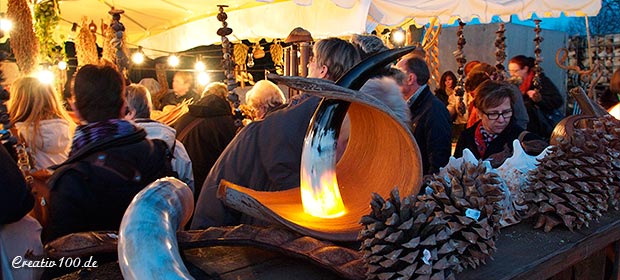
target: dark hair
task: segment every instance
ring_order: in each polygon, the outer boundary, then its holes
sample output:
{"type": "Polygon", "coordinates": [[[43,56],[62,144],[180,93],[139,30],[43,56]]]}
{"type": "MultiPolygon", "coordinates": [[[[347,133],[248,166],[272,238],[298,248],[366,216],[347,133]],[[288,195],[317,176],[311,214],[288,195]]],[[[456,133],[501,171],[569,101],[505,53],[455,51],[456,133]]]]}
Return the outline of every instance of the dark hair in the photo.
{"type": "Polygon", "coordinates": [[[513,63],[519,65],[520,69],[522,69],[526,66],[528,67],[528,71],[532,71],[535,64],[535,59],[531,57],[529,57],[522,55],[517,55],[510,59],[509,63],[513,63]]]}
{"type": "Polygon", "coordinates": [[[447,71],[443,73],[440,79],[440,83],[439,87],[444,90],[445,90],[445,81],[446,81],[448,77],[452,78],[453,83],[452,84],[452,89],[454,89],[456,85],[457,79],[455,75],[452,71],[447,71]]]}
{"type": "Polygon", "coordinates": [[[427,84],[430,77],[430,73],[427,65],[424,59],[416,55],[409,55],[404,58],[406,62],[407,71],[415,74],[416,76],[418,85],[422,85],[427,84]]]}
{"type": "Polygon", "coordinates": [[[110,65],[105,65],[101,66],[89,64],[80,68],[76,74],[74,83],[73,94],[77,108],[81,117],[88,122],[96,122],[111,119],[118,119],[121,115],[121,109],[124,103],[124,95],[125,83],[123,78],[116,68],[110,65]]]}
{"type": "Polygon", "coordinates": [[[487,110],[486,109],[499,106],[505,98],[509,98],[510,102],[511,108],[514,107],[514,96],[513,92],[512,85],[507,82],[502,81],[486,80],[479,85],[475,90],[474,107],[483,112],[487,110]]]}
{"type": "Polygon", "coordinates": [[[472,71],[474,72],[470,72],[465,81],[464,85],[464,89],[468,92],[474,92],[477,87],[485,81],[491,79],[489,74],[483,71],[472,71]]]}

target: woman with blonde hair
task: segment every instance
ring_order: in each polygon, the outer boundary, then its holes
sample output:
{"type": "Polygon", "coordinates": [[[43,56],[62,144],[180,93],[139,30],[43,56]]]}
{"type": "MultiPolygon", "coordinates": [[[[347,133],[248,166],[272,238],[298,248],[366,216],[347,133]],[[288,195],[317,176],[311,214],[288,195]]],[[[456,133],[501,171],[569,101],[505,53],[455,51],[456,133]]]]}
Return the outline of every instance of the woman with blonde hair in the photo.
{"type": "Polygon", "coordinates": [[[286,102],[285,96],[279,87],[275,84],[267,80],[260,80],[254,85],[252,89],[247,92],[245,98],[246,104],[251,107],[254,114],[254,120],[261,120],[269,113],[282,107],[286,102]]]}
{"type": "Polygon", "coordinates": [[[28,146],[32,157],[34,161],[33,166],[35,170],[44,169],[63,162],[67,159],[71,147],[74,130],[76,125],[61,104],[59,97],[51,85],[45,84],[33,77],[23,77],[16,80],[11,87],[10,98],[7,105],[12,125],[16,128],[19,135],[28,146]]]}

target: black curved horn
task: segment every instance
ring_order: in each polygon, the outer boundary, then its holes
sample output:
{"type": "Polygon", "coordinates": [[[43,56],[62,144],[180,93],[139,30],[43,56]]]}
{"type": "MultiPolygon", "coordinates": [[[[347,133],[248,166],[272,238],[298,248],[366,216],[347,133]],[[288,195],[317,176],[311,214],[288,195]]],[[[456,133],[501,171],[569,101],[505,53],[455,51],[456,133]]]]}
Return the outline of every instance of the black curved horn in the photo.
{"type": "Polygon", "coordinates": [[[337,84],[344,87],[355,90],[359,90],[368,79],[371,78],[375,71],[387,65],[393,61],[409,53],[415,49],[415,45],[401,48],[387,50],[376,54],[360,62],[344,74],[336,83],[337,84]]]}

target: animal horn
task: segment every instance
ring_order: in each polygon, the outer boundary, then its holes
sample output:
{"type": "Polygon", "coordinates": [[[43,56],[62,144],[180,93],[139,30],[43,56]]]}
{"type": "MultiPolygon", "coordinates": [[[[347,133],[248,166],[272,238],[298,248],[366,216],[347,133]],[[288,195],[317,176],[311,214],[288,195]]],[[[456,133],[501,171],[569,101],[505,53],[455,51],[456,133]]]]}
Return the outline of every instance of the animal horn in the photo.
{"type": "Polygon", "coordinates": [[[410,46],[406,47],[387,50],[376,54],[366,59],[355,66],[345,73],[336,83],[341,86],[358,91],[368,79],[374,74],[376,70],[386,66],[393,61],[409,53],[415,49],[415,46],[410,46]]]}
{"type": "MultiPolygon", "coordinates": [[[[336,167],[337,142],[342,124],[351,103],[343,100],[323,98],[312,118],[307,131],[303,145],[300,171],[302,196],[312,197],[314,201],[321,201],[325,195],[336,198],[329,208],[324,205],[307,205],[308,200],[303,201],[303,209],[321,209],[321,216],[328,217],[343,215],[346,211],[342,200],[335,173],[336,167]],[[326,184],[326,179],[332,183],[326,184]]],[[[412,51],[416,47],[407,47],[405,48],[388,50],[369,57],[347,72],[336,84],[349,89],[357,90],[379,69],[403,55],[412,51]]]]}
{"type": "Polygon", "coordinates": [[[153,182],[137,194],[127,209],[121,222],[118,246],[118,257],[121,270],[124,279],[194,279],[185,267],[181,258],[178,253],[177,232],[189,219],[194,207],[193,195],[188,186],[179,180],[171,177],[166,177],[153,182]]]}

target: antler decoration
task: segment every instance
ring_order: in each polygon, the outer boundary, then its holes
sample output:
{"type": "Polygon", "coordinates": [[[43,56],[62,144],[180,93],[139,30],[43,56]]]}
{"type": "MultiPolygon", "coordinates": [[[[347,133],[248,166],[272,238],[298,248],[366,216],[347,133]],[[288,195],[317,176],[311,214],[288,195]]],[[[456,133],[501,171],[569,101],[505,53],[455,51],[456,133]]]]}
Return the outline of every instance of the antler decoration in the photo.
{"type": "Polygon", "coordinates": [[[496,32],[496,38],[495,42],[496,52],[495,51],[496,59],[496,64],[495,66],[497,70],[496,79],[499,80],[505,80],[506,76],[504,62],[507,56],[506,54],[505,33],[505,23],[500,23],[497,31],[496,32]]]}
{"type": "Polygon", "coordinates": [[[465,92],[464,87],[464,81],[465,77],[464,70],[464,65],[466,64],[467,60],[463,52],[463,48],[466,42],[463,32],[463,28],[467,24],[458,19],[459,27],[456,34],[458,38],[457,46],[457,50],[453,52],[458,66],[457,72],[458,76],[457,83],[455,89],[455,93],[459,98],[459,114],[464,115],[466,112],[466,107],[464,103],[463,98],[465,92]]]}
{"type": "Polygon", "coordinates": [[[229,91],[228,100],[233,103],[235,114],[235,126],[242,127],[242,114],[239,108],[240,102],[239,97],[234,90],[236,86],[236,81],[234,71],[235,62],[233,60],[233,49],[229,40],[226,36],[230,35],[233,31],[228,25],[226,21],[228,15],[224,12],[224,8],[229,7],[226,5],[217,5],[219,8],[219,12],[217,16],[218,21],[222,21],[222,27],[217,30],[217,34],[221,36],[223,52],[223,58],[222,62],[228,90],[229,91]]]}
{"type": "Polygon", "coordinates": [[[590,98],[594,98],[594,89],[603,75],[600,70],[600,65],[598,62],[594,63],[591,69],[587,70],[583,70],[578,66],[566,66],[566,60],[568,57],[568,50],[565,48],[560,48],[556,53],[555,61],[557,66],[564,70],[577,72],[579,74],[579,78],[582,80],[590,79],[590,84],[588,90],[588,95],[590,98]],[[597,76],[592,76],[594,72],[597,76]]]}

